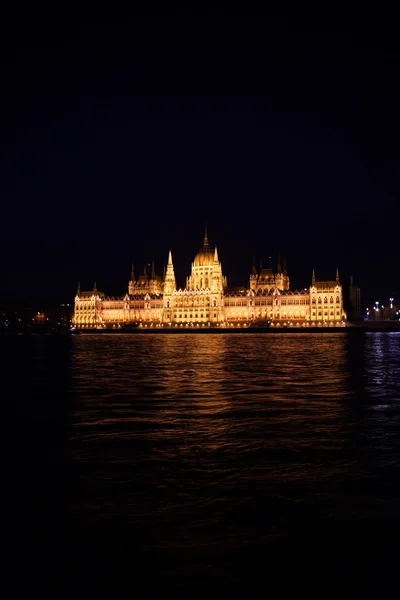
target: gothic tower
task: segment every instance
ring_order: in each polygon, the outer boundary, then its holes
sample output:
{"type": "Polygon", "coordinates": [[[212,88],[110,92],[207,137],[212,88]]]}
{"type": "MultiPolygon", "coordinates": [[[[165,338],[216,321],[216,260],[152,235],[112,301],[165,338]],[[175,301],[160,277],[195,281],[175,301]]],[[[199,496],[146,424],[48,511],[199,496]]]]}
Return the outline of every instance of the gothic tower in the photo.
{"type": "Polygon", "coordinates": [[[226,279],[222,274],[222,268],[218,256],[217,249],[210,248],[207,234],[207,230],[205,230],[203,245],[199,250],[192,264],[191,274],[187,279],[187,288],[193,290],[203,290],[208,289],[214,292],[221,292],[226,286],[226,279]]]}
{"type": "Polygon", "coordinates": [[[256,287],[258,275],[257,276],[257,271],[255,263],[255,256],[253,256],[253,261],[252,270],[251,272],[249,286],[252,291],[256,292],[256,287]]]}
{"type": "Polygon", "coordinates": [[[284,291],[288,291],[290,288],[290,280],[288,274],[286,262],[286,260],[284,257],[283,270],[283,289],[284,291]]]}
{"type": "Polygon", "coordinates": [[[132,261],[131,275],[130,282],[129,280],[128,287],[128,294],[130,295],[134,295],[135,278],[134,271],[134,265],[132,261]]]}
{"type": "Polygon", "coordinates": [[[164,295],[172,294],[176,289],[176,283],[172,258],[171,250],[169,250],[168,261],[164,281],[164,295]]]}

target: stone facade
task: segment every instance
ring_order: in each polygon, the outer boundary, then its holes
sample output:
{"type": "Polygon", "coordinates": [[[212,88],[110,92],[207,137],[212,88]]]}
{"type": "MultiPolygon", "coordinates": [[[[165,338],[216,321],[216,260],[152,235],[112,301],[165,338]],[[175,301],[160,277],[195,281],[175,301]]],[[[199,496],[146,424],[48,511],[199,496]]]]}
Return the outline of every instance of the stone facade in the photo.
{"type": "Polygon", "coordinates": [[[290,289],[290,282],[285,261],[282,269],[279,257],[276,272],[271,267],[258,269],[253,265],[248,288],[229,289],[218,256],[217,248],[211,248],[206,234],[201,248],[195,257],[184,289],[177,289],[171,251],[168,256],[168,262],[163,277],[156,275],[153,263],[150,275],[145,272],[136,279],[133,266],[127,294],[119,298],[107,297],[94,286],[93,291],[81,292],[79,286],[75,299],[73,325],[77,328],[120,328],[130,324],[142,327],[246,327],[258,323],[274,327],[345,326],[346,314],[343,308],[342,288],[337,271],[335,281],[317,281],[313,272],[311,286],[300,291],[290,289]]]}

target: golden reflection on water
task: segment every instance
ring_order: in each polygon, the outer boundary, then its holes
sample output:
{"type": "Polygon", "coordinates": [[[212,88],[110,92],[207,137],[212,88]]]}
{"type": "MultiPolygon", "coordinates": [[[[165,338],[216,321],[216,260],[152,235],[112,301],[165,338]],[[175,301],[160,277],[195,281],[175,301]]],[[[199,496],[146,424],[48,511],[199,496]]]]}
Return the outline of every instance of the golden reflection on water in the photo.
{"type": "Polygon", "coordinates": [[[75,340],[75,377],[84,393],[76,425],[77,430],[99,426],[101,431],[89,435],[113,436],[145,436],[153,441],[170,440],[183,453],[200,446],[205,450],[254,451],[261,447],[286,447],[297,448],[314,446],[329,448],[336,443],[342,443],[346,432],[346,407],[344,403],[347,381],[345,364],[347,339],[344,334],[328,335],[287,334],[199,335],[81,336],[75,340]],[[146,424],[146,431],[125,430],[127,423],[146,424]]]}
{"type": "Polygon", "coordinates": [[[387,464],[386,448],[394,449],[398,428],[371,409],[379,395],[395,393],[400,362],[397,342],[383,342],[387,376],[379,386],[380,342],[345,333],[325,334],[273,334],[102,335],[78,336],[72,340],[72,382],[76,397],[70,446],[73,462],[86,473],[80,481],[79,498],[87,498],[88,515],[94,506],[151,528],[155,517],[166,526],[184,517],[191,526],[222,521],[226,509],[240,510],[255,495],[275,499],[278,488],[283,519],[286,515],[287,503],[301,499],[308,503],[316,494],[326,502],[330,514],[346,513],[349,506],[342,490],[355,484],[370,469],[372,453],[376,472],[387,464]],[[118,503],[113,499],[118,492],[118,503]]]}

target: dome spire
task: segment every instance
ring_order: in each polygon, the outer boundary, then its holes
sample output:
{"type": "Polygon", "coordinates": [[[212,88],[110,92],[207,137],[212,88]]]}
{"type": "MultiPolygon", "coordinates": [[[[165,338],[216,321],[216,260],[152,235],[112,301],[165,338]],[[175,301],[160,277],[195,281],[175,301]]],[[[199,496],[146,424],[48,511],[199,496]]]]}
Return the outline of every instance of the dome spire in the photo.
{"type": "Polygon", "coordinates": [[[208,248],[209,247],[209,243],[207,233],[207,228],[205,225],[205,233],[204,237],[203,246],[204,248],[208,248]]]}
{"type": "Polygon", "coordinates": [[[214,255],[214,263],[218,263],[218,257],[217,246],[215,246],[214,255]]]}

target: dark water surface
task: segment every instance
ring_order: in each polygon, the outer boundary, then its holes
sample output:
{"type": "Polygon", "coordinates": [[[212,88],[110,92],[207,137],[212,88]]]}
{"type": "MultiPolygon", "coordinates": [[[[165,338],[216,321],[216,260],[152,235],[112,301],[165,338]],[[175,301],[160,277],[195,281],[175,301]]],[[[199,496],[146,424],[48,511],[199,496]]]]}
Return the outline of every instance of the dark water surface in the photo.
{"type": "Polygon", "coordinates": [[[54,586],[55,598],[60,590],[110,591],[149,589],[158,584],[180,586],[184,589],[231,590],[259,583],[332,597],[350,589],[383,591],[396,575],[399,555],[400,487],[400,333],[342,333],[330,334],[179,335],[19,336],[0,339],[5,400],[17,410],[12,456],[15,463],[15,521],[17,582],[35,587],[54,586]]]}

